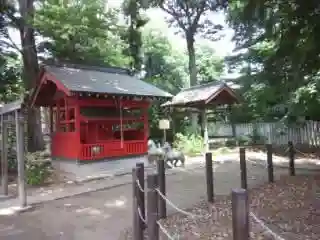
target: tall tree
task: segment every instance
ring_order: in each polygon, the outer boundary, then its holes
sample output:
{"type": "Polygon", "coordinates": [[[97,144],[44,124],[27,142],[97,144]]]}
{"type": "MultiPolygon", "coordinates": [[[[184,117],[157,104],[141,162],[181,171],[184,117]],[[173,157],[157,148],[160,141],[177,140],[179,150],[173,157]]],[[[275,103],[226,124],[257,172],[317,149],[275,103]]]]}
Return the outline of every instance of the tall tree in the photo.
{"type": "Polygon", "coordinates": [[[243,55],[242,59],[248,62],[249,58],[254,61],[260,62],[259,76],[258,81],[263,82],[267,88],[272,88],[275,94],[273,99],[285,105],[288,110],[285,117],[302,115],[314,118],[319,118],[314,110],[320,106],[320,101],[315,96],[320,92],[319,71],[320,64],[319,57],[320,48],[317,43],[320,38],[319,31],[320,26],[319,21],[320,2],[316,1],[308,1],[302,2],[297,0],[289,1],[280,0],[278,1],[269,0],[265,1],[243,0],[230,0],[229,15],[230,24],[236,32],[235,39],[239,48],[250,48],[260,44],[266,43],[272,45],[272,51],[265,51],[266,55],[260,55],[260,59],[254,58],[253,52],[243,55]]]}
{"type": "Polygon", "coordinates": [[[200,33],[202,37],[214,39],[218,31],[222,29],[221,24],[216,24],[208,15],[212,12],[216,12],[220,10],[225,7],[226,1],[197,0],[176,1],[174,0],[156,0],[156,4],[171,17],[168,21],[171,26],[178,28],[179,32],[183,32],[182,33],[186,40],[187,48],[188,52],[189,62],[188,66],[190,75],[190,80],[187,86],[192,86],[197,84],[197,69],[196,64],[195,41],[195,36],[200,33]]]}
{"type": "MultiPolygon", "coordinates": [[[[196,57],[195,46],[195,36],[199,33],[204,37],[213,39],[217,32],[223,28],[220,24],[216,24],[208,15],[212,12],[216,12],[225,7],[227,1],[223,0],[219,1],[205,0],[154,0],[153,3],[164,11],[170,16],[169,23],[173,26],[177,28],[182,33],[186,40],[189,61],[188,62],[188,67],[190,78],[186,85],[188,87],[198,84],[197,73],[196,57]]],[[[197,128],[197,115],[193,114],[192,117],[192,127],[195,131],[197,128]]]]}
{"type": "Polygon", "coordinates": [[[147,24],[148,20],[142,13],[142,10],[149,7],[146,0],[125,0],[122,5],[122,9],[128,23],[128,29],[126,30],[124,38],[126,39],[129,44],[128,50],[126,48],[125,54],[131,57],[131,68],[134,72],[139,73],[141,72],[143,65],[142,38],[141,28],[147,24]]]}
{"type": "MultiPolygon", "coordinates": [[[[19,10],[21,17],[18,19],[14,19],[16,25],[20,32],[21,45],[22,49],[23,67],[23,74],[22,74],[25,85],[26,90],[30,92],[36,87],[39,71],[38,59],[37,54],[35,42],[34,30],[32,25],[34,16],[34,0],[19,0],[19,10]]],[[[40,109],[29,108],[28,111],[27,122],[28,120],[28,150],[31,152],[44,149],[44,141],[41,129],[40,118],[40,109]]]]}
{"type": "MultiPolygon", "coordinates": [[[[125,67],[128,65],[128,58],[123,57],[122,50],[128,46],[120,39],[119,12],[117,9],[104,9],[105,2],[94,0],[84,0],[78,1],[70,0],[66,0],[62,2],[57,0],[45,0],[40,3],[36,12],[34,24],[36,29],[46,40],[42,41],[39,47],[39,53],[47,53],[51,55],[50,57],[58,60],[69,61],[75,63],[82,63],[96,65],[111,65],[125,67]]],[[[44,55],[48,58],[48,54],[44,55]]]]}
{"type": "Polygon", "coordinates": [[[11,22],[10,16],[15,14],[16,10],[13,5],[8,4],[8,2],[1,5],[0,10],[0,102],[6,102],[16,100],[20,96],[23,91],[23,84],[21,80],[21,65],[19,59],[19,48],[15,44],[10,37],[9,33],[9,29],[11,22]]]}

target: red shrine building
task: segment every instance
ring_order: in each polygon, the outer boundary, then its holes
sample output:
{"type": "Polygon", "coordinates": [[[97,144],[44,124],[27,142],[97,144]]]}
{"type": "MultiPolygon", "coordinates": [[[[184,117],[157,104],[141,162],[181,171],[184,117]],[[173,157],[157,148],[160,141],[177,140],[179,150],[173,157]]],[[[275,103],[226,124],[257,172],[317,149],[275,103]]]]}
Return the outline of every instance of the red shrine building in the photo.
{"type": "Polygon", "coordinates": [[[92,67],[69,64],[59,65],[47,65],[42,67],[39,81],[31,96],[31,107],[46,107],[50,109],[51,152],[53,159],[85,161],[100,160],[112,157],[121,157],[133,155],[141,155],[147,153],[148,129],[148,109],[153,101],[163,98],[170,99],[172,95],[160,89],[133,76],[127,69],[92,67]]]}

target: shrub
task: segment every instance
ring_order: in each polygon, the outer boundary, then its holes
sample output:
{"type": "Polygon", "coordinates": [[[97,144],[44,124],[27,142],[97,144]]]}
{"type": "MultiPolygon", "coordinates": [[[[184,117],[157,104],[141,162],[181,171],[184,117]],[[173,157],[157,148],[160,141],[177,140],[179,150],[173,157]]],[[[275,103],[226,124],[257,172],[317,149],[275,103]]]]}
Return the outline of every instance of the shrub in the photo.
{"type": "Polygon", "coordinates": [[[40,152],[37,152],[33,153],[28,153],[26,156],[25,166],[26,178],[27,184],[32,185],[40,185],[44,184],[51,175],[52,171],[51,161],[42,153],[40,152]]]}
{"type": "Polygon", "coordinates": [[[235,139],[228,139],[227,141],[226,139],[225,146],[228,147],[235,147],[237,144],[237,140],[235,139]]]}
{"type": "Polygon", "coordinates": [[[254,128],[251,135],[250,136],[251,140],[251,144],[264,144],[266,142],[267,138],[263,136],[259,133],[257,128],[254,128]]]}
{"type": "Polygon", "coordinates": [[[186,135],[180,134],[182,133],[177,133],[175,137],[175,140],[173,144],[175,148],[181,151],[186,155],[190,156],[194,156],[202,153],[204,149],[204,147],[203,138],[199,135],[192,134],[186,135]]]}
{"type": "Polygon", "coordinates": [[[252,144],[252,140],[250,136],[248,135],[245,135],[237,137],[237,139],[236,139],[239,145],[242,146],[246,146],[252,144]]]}

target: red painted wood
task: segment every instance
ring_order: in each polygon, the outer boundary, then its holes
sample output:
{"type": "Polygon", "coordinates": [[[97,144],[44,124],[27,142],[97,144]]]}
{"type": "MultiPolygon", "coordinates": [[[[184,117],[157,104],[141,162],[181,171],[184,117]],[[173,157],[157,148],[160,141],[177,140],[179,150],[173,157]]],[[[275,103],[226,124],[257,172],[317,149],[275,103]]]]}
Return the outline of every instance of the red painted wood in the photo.
{"type": "Polygon", "coordinates": [[[41,104],[41,100],[44,106],[50,106],[52,114],[50,118],[52,143],[51,148],[53,157],[88,161],[113,157],[122,157],[132,155],[145,154],[147,151],[147,143],[149,127],[147,110],[150,105],[149,101],[128,100],[110,97],[106,98],[82,97],[78,95],[74,95],[57,79],[53,76],[44,72],[38,86],[37,90],[32,99],[32,104],[37,105],[41,104]],[[91,118],[81,115],[80,110],[81,107],[120,107],[120,101],[123,108],[139,108],[143,110],[141,116],[137,117],[123,117],[122,122],[118,116],[106,118],[100,117],[91,118]],[[143,123],[143,129],[136,129],[132,126],[128,128],[126,126],[135,122],[143,123]],[[113,130],[115,126],[118,126],[121,121],[124,126],[122,129],[122,133],[118,130],[113,130]]]}
{"type": "Polygon", "coordinates": [[[56,131],[53,135],[52,140],[52,153],[53,157],[57,157],[82,160],[87,161],[107,158],[112,157],[120,157],[134,155],[145,154],[147,151],[148,127],[147,109],[149,105],[149,102],[123,100],[122,104],[126,107],[143,108],[142,115],[137,118],[133,117],[124,117],[122,121],[124,125],[137,122],[142,122],[144,126],[141,130],[130,128],[123,128],[123,144],[121,144],[121,132],[118,130],[113,132],[112,127],[121,123],[118,117],[107,118],[99,117],[93,118],[84,116],[80,114],[80,107],[87,106],[97,107],[98,106],[115,106],[116,102],[109,99],[80,99],[76,96],[61,98],[58,102],[57,100],[54,110],[56,116],[55,127],[56,131]],[[68,126],[65,132],[60,132],[63,126],[68,126]],[[74,124],[74,129],[70,128],[70,124],[74,124]],[[60,119],[64,113],[64,119],[60,119]]]}
{"type": "Polygon", "coordinates": [[[147,150],[147,146],[144,140],[140,140],[142,141],[125,141],[122,149],[120,141],[111,141],[99,144],[82,144],[81,147],[81,151],[80,160],[88,161],[98,159],[102,159],[108,157],[117,157],[135,155],[141,154],[145,154],[147,150]],[[95,152],[93,148],[98,147],[101,149],[99,152],[95,152]]]}
{"type": "Polygon", "coordinates": [[[80,144],[78,136],[75,132],[57,132],[53,134],[52,139],[52,156],[54,157],[72,159],[78,159],[80,148],[80,144]]]}

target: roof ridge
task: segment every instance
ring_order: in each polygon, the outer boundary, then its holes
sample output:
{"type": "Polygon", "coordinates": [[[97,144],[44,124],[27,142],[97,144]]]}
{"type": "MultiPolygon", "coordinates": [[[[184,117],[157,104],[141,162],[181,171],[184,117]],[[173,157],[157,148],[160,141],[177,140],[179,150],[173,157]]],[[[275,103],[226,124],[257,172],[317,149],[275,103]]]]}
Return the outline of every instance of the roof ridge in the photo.
{"type": "Polygon", "coordinates": [[[45,66],[52,66],[60,68],[64,67],[71,68],[86,70],[98,71],[100,72],[111,73],[124,74],[132,76],[133,75],[131,70],[127,68],[118,67],[112,66],[105,66],[93,65],[74,63],[66,61],[55,61],[49,60],[43,62],[44,67],[45,66]]]}
{"type": "Polygon", "coordinates": [[[208,83],[195,85],[188,88],[184,88],[180,90],[183,91],[185,91],[190,89],[191,90],[203,87],[207,87],[211,85],[223,85],[227,84],[223,81],[219,80],[215,81],[213,81],[208,83]]]}

